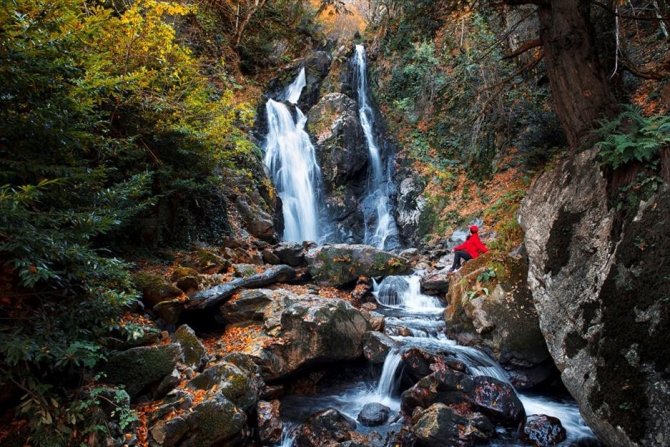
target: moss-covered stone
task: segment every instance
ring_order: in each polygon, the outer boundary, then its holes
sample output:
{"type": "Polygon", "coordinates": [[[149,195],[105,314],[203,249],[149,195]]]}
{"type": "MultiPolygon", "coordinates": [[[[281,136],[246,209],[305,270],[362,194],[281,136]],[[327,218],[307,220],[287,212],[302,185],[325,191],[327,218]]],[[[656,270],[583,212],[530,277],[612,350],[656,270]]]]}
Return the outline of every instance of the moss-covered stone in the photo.
{"type": "Polygon", "coordinates": [[[206,349],[193,330],[188,325],[182,325],[174,332],[174,339],[181,347],[183,355],[183,360],[185,364],[197,370],[206,364],[208,357],[206,349]]]}
{"type": "Polygon", "coordinates": [[[159,274],[151,272],[140,272],[134,275],[134,282],[137,288],[142,291],[144,302],[151,307],[159,303],[181,295],[182,294],[182,290],[172,284],[163,276],[159,274]]]}
{"type": "Polygon", "coordinates": [[[128,393],[132,397],[136,396],[149,385],[159,381],[172,372],[181,358],[181,347],[177,344],[164,345],[133,348],[125,351],[112,354],[104,369],[107,381],[114,384],[123,385],[128,393]]]}
{"type": "Polygon", "coordinates": [[[189,425],[189,432],[182,445],[197,446],[233,445],[230,441],[240,435],[245,425],[247,418],[245,414],[223,395],[218,394],[194,407],[188,416],[187,421],[189,425]]]}

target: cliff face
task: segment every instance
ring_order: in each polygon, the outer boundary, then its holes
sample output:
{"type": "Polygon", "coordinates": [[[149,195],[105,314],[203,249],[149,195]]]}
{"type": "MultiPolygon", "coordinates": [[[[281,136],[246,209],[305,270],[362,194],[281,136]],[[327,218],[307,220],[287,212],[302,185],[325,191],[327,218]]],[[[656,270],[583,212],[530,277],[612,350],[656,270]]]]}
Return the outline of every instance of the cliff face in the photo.
{"type": "Polygon", "coordinates": [[[522,204],[520,215],[530,262],[528,279],[539,315],[541,328],[551,354],[562,375],[563,382],[578,402],[583,416],[601,439],[610,446],[667,445],[670,440],[670,429],[664,422],[670,415],[670,407],[667,403],[670,396],[670,347],[666,341],[670,320],[670,240],[667,233],[670,220],[670,185],[661,183],[656,193],[622,208],[608,199],[608,184],[598,166],[595,149],[582,153],[538,177],[522,204]]]}

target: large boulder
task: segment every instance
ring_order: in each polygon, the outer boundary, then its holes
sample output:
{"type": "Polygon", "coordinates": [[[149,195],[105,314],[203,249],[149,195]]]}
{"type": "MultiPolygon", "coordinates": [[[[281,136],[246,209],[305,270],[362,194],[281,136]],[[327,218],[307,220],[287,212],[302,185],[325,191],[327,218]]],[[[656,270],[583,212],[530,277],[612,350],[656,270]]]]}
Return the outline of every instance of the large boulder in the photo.
{"type": "Polygon", "coordinates": [[[480,443],[492,437],[495,433],[495,428],[485,416],[477,413],[471,414],[469,418],[442,403],[436,403],[420,413],[412,427],[412,431],[416,438],[416,447],[468,446],[480,443]]]}
{"type": "Polygon", "coordinates": [[[351,432],[355,430],[357,423],[334,409],[329,409],[312,416],[300,427],[296,435],[295,441],[295,445],[299,447],[309,447],[338,446],[342,443],[351,439],[351,432]]]}
{"type": "Polygon", "coordinates": [[[565,385],[576,400],[587,423],[606,444],[619,446],[670,445],[670,425],[665,422],[670,418],[670,377],[670,344],[666,342],[670,327],[670,239],[667,234],[670,223],[670,188],[666,182],[656,186],[657,190],[640,200],[645,188],[630,187],[623,192],[614,181],[608,181],[599,167],[596,149],[579,153],[538,177],[522,203],[520,216],[530,263],[528,279],[540,320],[540,327],[565,385]]]}
{"type": "Polygon", "coordinates": [[[382,425],[387,421],[390,415],[390,408],[379,403],[369,403],[364,405],[357,417],[358,420],[362,425],[370,427],[382,425]]]}
{"type": "Polygon", "coordinates": [[[371,331],[366,333],[364,339],[363,354],[367,360],[374,364],[383,364],[389,352],[397,346],[397,342],[381,332],[371,331]]]}
{"type": "Polygon", "coordinates": [[[306,256],[309,270],[315,281],[325,285],[342,286],[353,283],[361,276],[375,277],[402,274],[410,272],[410,266],[405,259],[367,245],[358,245],[337,244],[318,247],[309,251],[306,256]]]}
{"type": "Polygon", "coordinates": [[[158,383],[162,379],[171,374],[182,357],[182,351],[179,344],[167,344],[132,348],[128,350],[111,354],[107,363],[104,368],[106,379],[109,383],[123,385],[130,396],[135,397],[149,385],[158,383]]]}
{"type": "Polygon", "coordinates": [[[452,284],[447,298],[449,305],[444,312],[448,335],[463,345],[475,346],[488,352],[509,371],[514,385],[520,389],[530,388],[549,378],[554,368],[543,336],[540,330],[538,317],[527,282],[527,265],[525,259],[508,256],[500,256],[495,258],[485,255],[466,263],[452,278],[452,284]]]}
{"type": "Polygon", "coordinates": [[[207,363],[209,356],[204,346],[193,330],[188,325],[181,325],[175,332],[173,337],[176,343],[180,344],[183,355],[183,363],[188,366],[196,370],[200,369],[202,367],[207,363]]]}
{"type": "Polygon", "coordinates": [[[296,296],[284,291],[273,291],[275,301],[270,309],[265,325],[274,336],[264,342],[262,349],[258,352],[259,362],[263,369],[263,374],[266,379],[275,379],[283,377],[307,366],[346,360],[353,360],[362,357],[364,335],[371,327],[361,312],[343,300],[335,299],[326,299],[314,296],[296,296]],[[269,326],[279,323],[274,329],[269,326]]]}
{"type": "Polygon", "coordinates": [[[244,410],[248,410],[256,405],[263,383],[261,379],[247,370],[228,362],[222,362],[204,370],[201,374],[192,379],[187,386],[192,389],[204,390],[211,393],[215,391],[221,394],[238,407],[244,410]]]}

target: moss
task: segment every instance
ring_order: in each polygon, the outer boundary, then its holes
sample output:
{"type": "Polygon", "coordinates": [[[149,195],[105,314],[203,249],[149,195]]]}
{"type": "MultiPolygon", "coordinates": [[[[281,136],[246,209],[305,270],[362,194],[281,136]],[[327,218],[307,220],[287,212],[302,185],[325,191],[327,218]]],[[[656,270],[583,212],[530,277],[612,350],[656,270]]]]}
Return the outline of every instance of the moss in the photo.
{"type": "Polygon", "coordinates": [[[151,272],[139,272],[133,276],[134,283],[137,288],[142,291],[144,301],[151,306],[153,306],[159,303],[181,295],[182,290],[168,282],[166,278],[159,274],[151,272]]]}
{"type": "Polygon", "coordinates": [[[570,258],[570,254],[568,248],[571,243],[575,225],[580,222],[582,214],[568,212],[561,208],[558,216],[551,229],[546,249],[548,259],[544,270],[546,274],[550,272],[553,276],[557,275],[560,271],[568,262],[570,258]]]}
{"type": "Polygon", "coordinates": [[[169,344],[171,345],[143,347],[134,348],[112,355],[104,369],[109,383],[125,385],[126,391],[132,396],[136,396],[149,384],[156,382],[169,374],[173,371],[181,355],[181,350],[178,344],[169,344]]]}

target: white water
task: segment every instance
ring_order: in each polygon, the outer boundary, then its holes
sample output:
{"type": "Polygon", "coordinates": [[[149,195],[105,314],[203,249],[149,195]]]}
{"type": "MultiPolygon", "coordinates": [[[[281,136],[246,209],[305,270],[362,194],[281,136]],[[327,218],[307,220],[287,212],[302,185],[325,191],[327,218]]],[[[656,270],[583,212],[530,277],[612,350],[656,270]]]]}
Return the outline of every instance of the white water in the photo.
{"type": "MultiPolygon", "coordinates": [[[[266,138],[264,162],[268,169],[274,184],[282,201],[282,211],[284,222],[283,240],[297,242],[319,240],[317,190],[320,177],[320,170],[316,160],[315,150],[305,129],[307,118],[296,106],[295,113],[295,120],[286,104],[269,99],[266,105],[268,124],[268,133],[266,138]]],[[[286,90],[284,96],[288,102],[295,104],[299,99],[305,83],[305,72],[303,68],[297,78],[286,90]]]]}
{"type": "Polygon", "coordinates": [[[370,180],[369,191],[367,196],[364,200],[365,228],[365,243],[381,249],[387,248],[392,239],[397,237],[398,230],[390,209],[388,185],[390,182],[389,173],[383,168],[380,150],[374,135],[374,115],[370,104],[367,83],[367,66],[364,45],[356,45],[354,62],[357,70],[357,88],[359,111],[359,117],[364,133],[368,150],[372,173],[370,180]]]}

